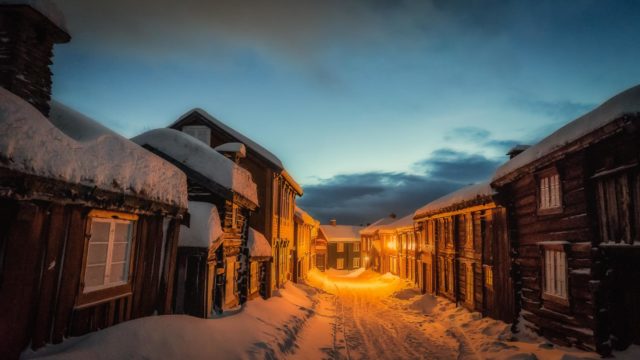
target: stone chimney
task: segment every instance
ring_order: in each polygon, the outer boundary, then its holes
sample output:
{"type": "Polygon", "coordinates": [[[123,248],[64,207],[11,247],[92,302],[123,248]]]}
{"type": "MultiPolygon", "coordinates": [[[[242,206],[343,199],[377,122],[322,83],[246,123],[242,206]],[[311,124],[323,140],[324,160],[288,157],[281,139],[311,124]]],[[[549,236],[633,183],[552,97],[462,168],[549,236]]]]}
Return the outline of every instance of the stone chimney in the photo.
{"type": "Polygon", "coordinates": [[[332,226],[336,226],[337,224],[337,220],[335,219],[331,219],[330,221],[330,225],[332,226]]]}
{"type": "Polygon", "coordinates": [[[65,43],[70,41],[70,37],[65,28],[63,16],[50,0],[33,1],[23,0],[0,1],[0,85],[6,89],[30,103],[48,118],[50,107],[52,75],[50,68],[53,56],[53,45],[57,43],[65,43]]]}
{"type": "Polygon", "coordinates": [[[527,145],[516,145],[510,149],[507,153],[506,155],[508,155],[510,159],[512,159],[529,148],[531,146],[527,145]]]}

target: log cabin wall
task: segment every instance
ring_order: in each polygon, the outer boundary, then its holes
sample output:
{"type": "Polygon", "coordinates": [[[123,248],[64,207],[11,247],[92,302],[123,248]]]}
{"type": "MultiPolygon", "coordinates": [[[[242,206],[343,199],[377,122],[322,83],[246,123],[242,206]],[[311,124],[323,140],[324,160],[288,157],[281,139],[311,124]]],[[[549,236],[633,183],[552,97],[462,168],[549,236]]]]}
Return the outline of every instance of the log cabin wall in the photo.
{"type": "Polygon", "coordinates": [[[521,315],[526,327],[558,343],[594,350],[595,311],[593,294],[590,285],[591,277],[581,269],[591,269],[592,263],[591,250],[594,239],[587,207],[586,180],[584,171],[587,160],[583,151],[571,154],[537,172],[525,175],[509,185],[506,193],[512,200],[509,210],[513,213],[513,236],[516,241],[517,263],[519,276],[521,315]],[[560,177],[561,189],[561,207],[558,211],[547,213],[539,211],[539,201],[538,179],[545,175],[545,171],[557,172],[560,177]],[[545,296],[545,256],[557,256],[566,267],[559,268],[567,275],[560,274],[559,282],[566,278],[565,289],[560,288],[561,296],[545,296]],[[562,256],[566,256],[566,263],[562,260],[562,256]]]}
{"type": "Polygon", "coordinates": [[[160,314],[170,313],[173,290],[173,280],[178,234],[178,221],[155,215],[140,215],[134,225],[128,286],[129,291],[122,292],[114,288],[83,294],[82,289],[86,245],[89,238],[88,216],[91,208],[79,205],[61,205],[38,201],[19,201],[3,198],[0,202],[0,209],[11,221],[5,223],[2,232],[2,268],[0,276],[0,307],[12,310],[0,312],[0,347],[3,358],[17,358],[20,352],[30,344],[34,350],[48,343],[60,343],[65,337],[81,335],[111,326],[124,321],[150,315],[156,311],[160,314]]]}

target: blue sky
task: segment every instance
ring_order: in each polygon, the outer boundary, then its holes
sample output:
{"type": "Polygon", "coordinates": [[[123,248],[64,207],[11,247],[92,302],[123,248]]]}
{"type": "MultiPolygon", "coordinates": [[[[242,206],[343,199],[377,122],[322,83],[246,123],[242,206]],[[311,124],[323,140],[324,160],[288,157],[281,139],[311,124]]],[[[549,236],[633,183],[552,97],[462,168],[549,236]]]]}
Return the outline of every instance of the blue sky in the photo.
{"type": "Polygon", "coordinates": [[[79,0],[58,0],[73,37],[72,42],[55,48],[53,96],[128,136],[166,125],[191,108],[199,106],[276,153],[308,193],[299,202],[322,221],[335,216],[340,222],[365,223],[393,211],[401,215],[455,188],[485,179],[504,158],[506,148],[515,143],[530,143],[623,90],[640,82],[640,45],[640,3],[629,1],[417,1],[291,0],[230,2],[224,1],[116,0],[105,2],[79,0]]]}

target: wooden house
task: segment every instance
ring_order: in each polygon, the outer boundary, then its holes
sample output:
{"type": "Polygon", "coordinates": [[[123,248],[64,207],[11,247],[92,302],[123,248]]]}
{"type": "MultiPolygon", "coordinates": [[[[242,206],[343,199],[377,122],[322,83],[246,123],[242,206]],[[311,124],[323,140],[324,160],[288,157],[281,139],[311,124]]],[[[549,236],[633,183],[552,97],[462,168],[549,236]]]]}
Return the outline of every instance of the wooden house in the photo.
{"type": "Polygon", "coordinates": [[[331,220],[330,225],[320,225],[320,229],[319,236],[327,242],[327,253],[326,268],[331,268],[339,270],[350,270],[362,267],[360,246],[361,242],[360,235],[361,226],[341,225],[337,225],[336,220],[331,220]]]}
{"type": "Polygon", "coordinates": [[[184,225],[178,252],[178,274],[176,281],[175,312],[203,317],[235,307],[246,300],[249,284],[247,244],[249,215],[258,208],[257,188],[249,172],[235,163],[247,153],[244,145],[235,143],[226,144],[220,147],[224,155],[190,135],[173,129],[162,128],[146,132],[131,139],[135,142],[180,168],[187,175],[190,220],[188,225],[184,225]],[[220,228],[221,232],[213,231],[220,228]]]}
{"type": "Polygon", "coordinates": [[[279,159],[273,154],[255,142],[222,122],[201,109],[194,109],[187,112],[169,127],[191,135],[214,148],[230,143],[240,143],[246,145],[246,157],[239,159],[239,165],[248,170],[257,186],[259,207],[249,220],[249,226],[263,234],[269,242],[273,251],[273,259],[269,269],[267,295],[270,296],[272,290],[280,286],[292,277],[293,259],[294,225],[294,218],[295,198],[303,194],[302,189],[288,173],[279,159]]]}
{"type": "Polygon", "coordinates": [[[383,258],[385,255],[383,245],[385,239],[382,239],[380,235],[380,230],[384,227],[396,221],[396,214],[391,214],[390,216],[380,219],[365,227],[360,231],[362,256],[363,260],[363,267],[377,271],[382,271],[383,258]]]}
{"type": "Polygon", "coordinates": [[[314,240],[314,255],[313,266],[321,271],[325,271],[327,268],[327,252],[328,244],[326,239],[319,227],[317,236],[314,240]]]}
{"type": "Polygon", "coordinates": [[[143,316],[171,313],[173,277],[180,221],[186,211],[186,177],[177,168],[83,115],[50,100],[51,75],[50,68],[53,43],[69,41],[62,19],[52,6],[40,7],[31,1],[0,3],[0,30],[2,34],[0,65],[0,211],[3,215],[0,230],[0,332],[0,359],[14,359],[28,346],[35,349],[49,343],[61,343],[65,337],[77,336],[143,316]]]}
{"type": "Polygon", "coordinates": [[[388,225],[388,227],[393,229],[394,232],[397,257],[397,275],[401,278],[409,280],[414,283],[416,282],[416,232],[413,219],[414,214],[412,213],[388,225]]]}
{"type": "Polygon", "coordinates": [[[295,211],[294,259],[294,268],[293,279],[296,283],[301,279],[305,279],[307,274],[313,265],[313,250],[315,249],[313,240],[317,237],[319,225],[319,222],[310,216],[310,215],[300,208],[296,206],[295,211]]]}
{"type": "Polygon", "coordinates": [[[434,201],[417,210],[414,215],[414,219],[422,230],[422,287],[427,292],[445,297],[473,311],[481,312],[485,316],[509,322],[514,321],[514,295],[511,272],[510,242],[506,225],[506,210],[495,203],[493,199],[494,191],[487,182],[463,188],[434,201]]]}
{"type": "Polygon", "coordinates": [[[538,143],[524,151],[499,168],[491,184],[498,190],[500,203],[509,210],[509,224],[516,257],[517,291],[520,301],[521,326],[534,331],[557,343],[575,346],[608,354],[612,348],[622,349],[632,343],[640,343],[640,281],[640,238],[640,180],[639,176],[640,148],[639,122],[640,106],[640,86],[636,86],[612,98],[591,112],[569,123],[538,143]]]}

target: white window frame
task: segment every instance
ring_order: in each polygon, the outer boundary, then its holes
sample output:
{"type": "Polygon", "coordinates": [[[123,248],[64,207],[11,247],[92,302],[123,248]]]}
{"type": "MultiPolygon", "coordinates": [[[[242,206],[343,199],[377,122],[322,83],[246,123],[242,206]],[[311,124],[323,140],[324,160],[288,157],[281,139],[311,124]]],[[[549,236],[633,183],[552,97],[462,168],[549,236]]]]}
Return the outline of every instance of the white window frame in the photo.
{"type": "Polygon", "coordinates": [[[182,127],[182,132],[183,132],[197,139],[210,146],[211,138],[211,129],[204,125],[187,125],[182,127]]]}
{"type": "Polygon", "coordinates": [[[544,248],[544,272],[544,285],[543,283],[544,294],[553,298],[568,300],[568,277],[566,252],[562,250],[544,248]]]}
{"type": "Polygon", "coordinates": [[[336,260],[336,266],[337,270],[341,270],[344,269],[344,258],[339,258],[337,259],[336,260]]]}
{"type": "Polygon", "coordinates": [[[336,252],[339,253],[344,253],[344,243],[337,243],[336,246],[336,252]]]}
{"type": "Polygon", "coordinates": [[[558,173],[554,172],[539,177],[538,182],[538,198],[539,196],[538,207],[539,210],[552,210],[561,208],[562,204],[562,197],[560,177],[558,173]]]}
{"type": "Polygon", "coordinates": [[[104,265],[105,269],[103,276],[103,284],[96,286],[86,286],[87,267],[94,266],[97,264],[90,265],[87,263],[91,245],[100,244],[94,242],[88,241],[87,246],[86,257],[84,266],[83,283],[83,293],[88,293],[104,289],[127,284],[129,280],[131,264],[131,252],[133,241],[134,226],[135,222],[131,220],[110,218],[96,217],[89,217],[91,222],[90,227],[90,233],[94,233],[93,224],[97,222],[109,224],[109,233],[107,243],[107,253],[104,265]],[[117,223],[122,224],[126,224],[130,226],[129,237],[126,242],[118,241],[118,243],[126,243],[127,247],[125,255],[125,261],[119,263],[124,265],[124,279],[119,281],[110,282],[111,268],[113,265],[113,249],[116,242],[115,235],[115,228],[117,223]]]}

